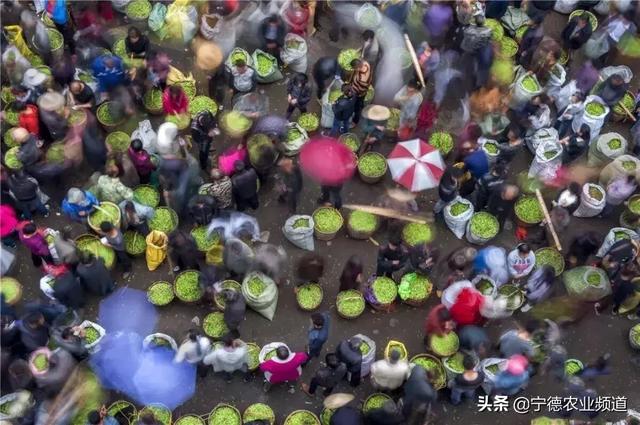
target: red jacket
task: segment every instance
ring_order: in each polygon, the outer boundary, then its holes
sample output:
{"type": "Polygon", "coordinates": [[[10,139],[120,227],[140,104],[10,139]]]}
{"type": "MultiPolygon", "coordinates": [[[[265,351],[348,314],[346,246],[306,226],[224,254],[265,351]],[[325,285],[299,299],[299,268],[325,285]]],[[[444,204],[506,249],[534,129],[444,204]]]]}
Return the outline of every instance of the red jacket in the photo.
{"type": "Polygon", "coordinates": [[[440,321],[439,316],[441,311],[446,310],[446,306],[439,304],[430,310],[426,319],[425,324],[425,331],[426,335],[436,334],[440,336],[445,335],[444,322],[440,321]]]}
{"type": "Polygon", "coordinates": [[[302,375],[301,365],[307,360],[308,356],[306,353],[294,353],[289,359],[283,362],[275,357],[261,364],[260,365],[260,369],[265,373],[265,377],[269,383],[274,384],[285,382],[294,382],[302,375]]]}
{"type": "Polygon", "coordinates": [[[27,105],[24,111],[20,112],[19,117],[19,126],[26,129],[30,133],[39,138],[39,125],[38,110],[37,106],[33,105],[27,105]]]}
{"type": "Polygon", "coordinates": [[[166,114],[175,114],[173,115],[183,114],[188,112],[189,101],[183,90],[180,95],[177,99],[172,99],[170,92],[168,87],[163,94],[163,109],[166,114]]]}
{"type": "Polygon", "coordinates": [[[450,310],[451,315],[453,319],[457,324],[462,326],[467,325],[479,325],[483,323],[484,319],[480,313],[481,308],[484,302],[484,297],[476,290],[472,288],[464,288],[458,295],[454,304],[450,310]]]}

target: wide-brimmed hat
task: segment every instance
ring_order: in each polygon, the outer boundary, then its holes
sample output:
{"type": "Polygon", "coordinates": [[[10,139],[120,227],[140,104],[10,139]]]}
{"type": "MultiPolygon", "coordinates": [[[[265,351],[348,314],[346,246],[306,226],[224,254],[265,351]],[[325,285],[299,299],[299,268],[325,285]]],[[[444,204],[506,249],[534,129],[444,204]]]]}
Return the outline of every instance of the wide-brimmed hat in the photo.
{"type": "Polygon", "coordinates": [[[65,101],[64,96],[57,92],[46,92],[39,97],[37,102],[38,106],[41,110],[52,112],[58,111],[64,107],[65,101]]]}
{"type": "Polygon", "coordinates": [[[223,54],[220,48],[215,42],[206,41],[201,43],[195,48],[196,64],[200,69],[208,71],[216,70],[222,62],[223,58],[223,54]]]}
{"type": "Polygon", "coordinates": [[[345,393],[337,393],[328,396],[324,399],[323,404],[325,408],[330,409],[337,409],[344,406],[354,399],[355,397],[354,395],[345,393]]]}
{"type": "Polygon", "coordinates": [[[369,105],[363,109],[362,116],[365,118],[374,121],[383,121],[389,119],[390,115],[390,111],[387,107],[380,105],[369,105]]]}
{"type": "Polygon", "coordinates": [[[15,142],[20,143],[22,143],[27,140],[29,136],[29,131],[24,128],[20,127],[19,127],[12,129],[11,135],[15,142]]]}
{"type": "Polygon", "coordinates": [[[43,73],[34,68],[30,68],[24,73],[23,77],[22,84],[28,87],[34,87],[38,86],[42,84],[47,80],[47,76],[43,73]]]}

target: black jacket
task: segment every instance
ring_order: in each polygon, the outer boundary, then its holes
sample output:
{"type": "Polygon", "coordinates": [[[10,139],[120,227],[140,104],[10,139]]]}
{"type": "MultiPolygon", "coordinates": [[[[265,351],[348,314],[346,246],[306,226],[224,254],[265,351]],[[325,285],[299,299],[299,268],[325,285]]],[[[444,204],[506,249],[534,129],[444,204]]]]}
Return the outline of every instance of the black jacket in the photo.
{"type": "Polygon", "coordinates": [[[36,180],[26,175],[20,177],[16,175],[12,175],[9,179],[9,187],[14,196],[17,201],[22,202],[26,202],[33,201],[37,197],[38,191],[39,186],[36,180]]]}
{"type": "Polygon", "coordinates": [[[76,272],[84,289],[89,292],[96,295],[103,296],[110,292],[113,287],[114,282],[109,271],[106,267],[103,260],[97,257],[91,264],[79,264],[76,269],[76,272]]]}
{"type": "Polygon", "coordinates": [[[258,190],[258,177],[256,172],[253,168],[249,168],[232,176],[233,193],[236,198],[245,199],[249,199],[256,195],[258,190]]]}
{"type": "Polygon", "coordinates": [[[412,248],[410,252],[410,263],[414,272],[425,275],[429,273],[435,265],[436,260],[435,257],[435,252],[427,247],[427,245],[421,244],[412,248]],[[429,258],[434,258],[430,266],[426,266],[425,263],[429,258]]]}
{"type": "Polygon", "coordinates": [[[275,34],[270,34],[269,21],[268,23],[269,18],[265,18],[262,22],[260,26],[259,34],[264,43],[276,43],[280,47],[284,46],[284,41],[286,30],[284,23],[280,19],[275,29],[275,34]]]}
{"type": "Polygon", "coordinates": [[[330,425],[361,425],[364,423],[361,411],[352,407],[348,406],[344,406],[335,410],[330,420],[330,425]]]}
{"type": "Polygon", "coordinates": [[[298,166],[294,166],[292,173],[281,173],[283,181],[286,186],[287,190],[293,193],[297,193],[301,192],[303,185],[303,181],[302,174],[298,166]]]}
{"type": "Polygon", "coordinates": [[[84,290],[78,278],[72,272],[68,272],[55,279],[54,288],[54,297],[62,304],[69,308],[74,309],[82,308],[85,304],[86,299],[84,290]]]}
{"type": "Polygon", "coordinates": [[[379,250],[377,260],[378,267],[389,270],[398,270],[402,268],[408,257],[408,252],[406,248],[402,245],[398,246],[395,250],[390,249],[389,245],[383,245],[379,250]],[[399,263],[394,266],[393,261],[399,261],[399,263]]]}
{"type": "Polygon", "coordinates": [[[439,183],[438,188],[438,193],[439,197],[443,202],[447,203],[454,200],[458,194],[458,187],[454,180],[447,177],[448,176],[443,176],[439,183]]]}
{"type": "Polygon", "coordinates": [[[313,75],[314,79],[319,80],[325,80],[334,77],[339,68],[337,60],[335,57],[322,57],[317,60],[313,67],[313,75]]]}
{"type": "Polygon", "coordinates": [[[217,210],[217,204],[215,200],[212,196],[198,194],[191,198],[188,204],[188,210],[190,215],[197,224],[202,225],[208,224],[213,218],[217,210]]]}
{"type": "Polygon", "coordinates": [[[342,121],[351,119],[355,109],[355,96],[346,96],[343,94],[335,103],[333,106],[334,118],[342,121]]]}
{"type": "Polygon", "coordinates": [[[426,404],[436,399],[436,393],[430,383],[429,383],[425,369],[421,367],[414,367],[412,370],[410,375],[403,387],[404,391],[403,406],[403,414],[407,417],[411,416],[413,410],[419,408],[421,404],[426,404]]]}
{"type": "Polygon", "coordinates": [[[327,366],[321,368],[316,372],[314,377],[317,381],[319,385],[325,388],[332,388],[336,386],[345,376],[347,372],[347,367],[345,363],[340,363],[335,369],[327,366]]]}
{"type": "Polygon", "coordinates": [[[291,79],[288,83],[287,88],[287,93],[297,100],[297,106],[303,107],[307,105],[311,98],[312,91],[309,83],[305,83],[304,85],[300,86],[296,84],[295,79],[291,79]]]}
{"type": "Polygon", "coordinates": [[[225,306],[224,315],[224,319],[225,323],[229,329],[233,330],[237,329],[244,319],[246,310],[246,304],[244,296],[238,293],[234,300],[230,301],[226,301],[225,306]]]}
{"type": "Polygon", "coordinates": [[[574,18],[570,20],[563,30],[561,34],[563,45],[566,48],[573,50],[579,49],[592,35],[592,29],[590,24],[585,25],[584,27],[579,30],[572,36],[578,22],[578,17],[574,17],[574,18]]]}
{"type": "Polygon", "coordinates": [[[347,370],[351,373],[360,373],[362,364],[362,353],[358,350],[354,350],[351,346],[348,340],[342,340],[339,344],[336,350],[336,355],[340,361],[346,364],[347,370]]]}
{"type": "Polygon", "coordinates": [[[215,117],[208,111],[204,111],[199,114],[196,117],[192,122],[191,127],[191,135],[193,140],[200,145],[212,141],[212,137],[208,135],[210,131],[216,128],[217,124],[215,117]]]}

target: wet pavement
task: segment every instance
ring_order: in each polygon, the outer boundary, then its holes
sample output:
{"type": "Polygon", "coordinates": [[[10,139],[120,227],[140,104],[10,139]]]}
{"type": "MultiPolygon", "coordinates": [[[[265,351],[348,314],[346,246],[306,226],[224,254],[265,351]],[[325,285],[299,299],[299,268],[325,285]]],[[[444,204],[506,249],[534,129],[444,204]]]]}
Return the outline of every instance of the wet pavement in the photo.
{"type": "MultiPolygon", "coordinates": [[[[378,359],[390,339],[404,342],[411,356],[425,351],[423,340],[423,323],[429,309],[438,303],[434,293],[425,307],[415,308],[400,304],[390,313],[375,312],[368,308],[359,319],[349,321],[339,318],[335,312],[334,300],[339,283],[338,279],[347,258],[357,253],[364,261],[366,278],[375,271],[377,248],[372,242],[349,239],[343,228],[333,242],[316,241],[316,251],[325,257],[327,268],[321,283],[324,289],[324,299],[319,311],[331,311],[331,336],[323,352],[329,352],[343,339],[362,332],[376,341],[378,359]]],[[[640,370],[629,361],[634,354],[628,343],[628,331],[633,323],[627,319],[604,314],[598,317],[591,312],[583,320],[564,329],[565,343],[569,356],[590,363],[606,351],[612,354],[612,374],[597,379],[594,386],[600,395],[626,397],[630,408],[640,407],[640,370]]],[[[307,409],[320,414],[322,397],[309,398],[297,388],[293,395],[283,387],[273,387],[269,393],[262,392],[262,377],[258,375],[253,382],[247,384],[238,376],[228,385],[221,377],[211,374],[198,381],[196,396],[174,411],[174,418],[189,413],[205,415],[221,402],[233,404],[241,410],[256,402],[267,403],[275,410],[278,424],[294,409],[307,409]]],[[[269,321],[249,309],[240,330],[242,339],[260,345],[275,341],[284,341],[294,350],[304,350],[310,314],[298,309],[291,281],[279,287],[278,307],[273,321],[269,321]]],[[[452,407],[445,392],[441,391],[432,424],[526,424],[532,417],[546,414],[546,407],[538,414],[520,415],[510,409],[507,413],[479,412],[475,402],[468,401],[462,406],[452,407]]],[[[306,252],[291,245],[282,235],[281,229],[288,214],[285,206],[276,202],[272,178],[260,191],[260,208],[255,213],[263,230],[268,230],[271,236],[269,242],[285,247],[289,256],[288,275],[293,280],[295,261],[306,252]]],[[[180,341],[189,328],[193,317],[202,318],[214,308],[203,304],[188,305],[176,301],[161,310],[157,331],[168,334],[180,341]]],[[[343,195],[344,202],[368,204],[379,198],[392,183],[388,174],[384,181],[374,185],[363,183],[357,176],[344,186],[343,195]]],[[[55,186],[45,183],[44,189],[55,201],[52,215],[48,219],[37,218],[37,224],[59,229],[70,222],[58,213],[63,188],[85,181],[87,174],[79,171],[64,178],[62,185],[55,186]]],[[[174,280],[166,262],[154,272],[148,272],[144,258],[134,260],[133,277],[127,282],[118,279],[118,285],[145,290],[155,280],[174,280]]],[[[11,275],[17,277],[25,287],[25,300],[40,297],[38,285],[39,274],[31,264],[27,250],[21,247],[19,251],[19,262],[11,275]]],[[[596,231],[603,237],[618,218],[613,220],[572,218],[572,226],[560,236],[565,247],[578,234],[587,229],[596,231]]],[[[338,45],[327,41],[325,32],[319,33],[310,40],[309,70],[317,57],[337,53],[340,48],[356,46],[358,42],[352,32],[351,37],[338,45]]],[[[547,376],[536,375],[522,396],[528,397],[562,396],[562,387],[547,376]]],[[[437,233],[434,243],[444,258],[450,251],[467,243],[455,238],[439,219],[434,225],[437,233]]],[[[285,84],[281,82],[261,87],[270,97],[271,112],[283,114],[286,107],[285,84]]],[[[319,191],[318,185],[306,178],[298,212],[310,214],[314,211],[319,191]]],[[[505,330],[528,320],[526,315],[519,313],[512,318],[489,322],[487,329],[494,340],[505,330]]],[[[184,71],[190,69],[191,53],[178,48],[168,49],[177,67],[184,71]]],[[[437,191],[431,190],[421,194],[418,200],[421,211],[431,211],[437,191]]],[[[510,249],[516,244],[513,232],[504,230],[493,243],[510,249]]],[[[561,32],[565,17],[556,14],[544,24],[550,32],[561,32]]],[[[357,405],[373,391],[367,379],[355,391],[357,405]]],[[[99,299],[92,298],[83,315],[90,320],[96,317],[99,299]]],[[[528,153],[517,160],[511,178],[527,167],[531,157],[528,153]]],[[[303,380],[307,382],[320,363],[314,359],[305,369],[303,380]]],[[[207,94],[207,80],[197,73],[198,94],[207,94]]],[[[354,392],[345,381],[336,388],[336,392],[354,392]]],[[[380,242],[386,241],[385,229],[380,229],[373,238],[380,242]]],[[[376,149],[387,154],[394,145],[386,142],[376,149]]],[[[433,277],[444,275],[446,265],[439,263],[433,277]]],[[[554,289],[555,296],[564,293],[563,284],[558,281],[554,289]]],[[[74,224],[74,236],[86,232],[83,226],[74,224]]],[[[321,109],[313,99],[309,109],[319,114],[321,109]]],[[[614,129],[628,136],[628,127],[616,125],[614,129]]],[[[620,418],[621,414],[605,413],[601,417],[609,419],[620,418]]],[[[134,128],[139,116],[126,123],[126,128],[134,128]]],[[[220,140],[215,143],[219,153],[227,141],[220,140]]],[[[635,71],[640,72],[637,61],[629,64],[635,71]]],[[[157,117],[151,117],[156,129],[159,122],[157,117]]]]}

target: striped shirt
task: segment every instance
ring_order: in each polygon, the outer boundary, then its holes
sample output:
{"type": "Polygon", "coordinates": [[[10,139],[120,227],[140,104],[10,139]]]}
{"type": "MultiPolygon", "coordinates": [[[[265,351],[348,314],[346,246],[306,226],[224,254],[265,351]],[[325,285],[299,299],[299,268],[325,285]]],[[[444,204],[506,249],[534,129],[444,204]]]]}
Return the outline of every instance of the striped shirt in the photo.
{"type": "Polygon", "coordinates": [[[357,97],[365,96],[368,90],[372,83],[372,75],[371,68],[369,63],[363,60],[362,70],[354,70],[354,71],[349,81],[349,83],[357,97]]]}

